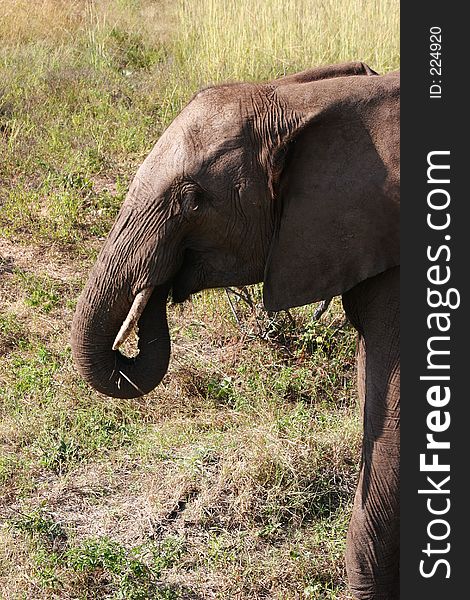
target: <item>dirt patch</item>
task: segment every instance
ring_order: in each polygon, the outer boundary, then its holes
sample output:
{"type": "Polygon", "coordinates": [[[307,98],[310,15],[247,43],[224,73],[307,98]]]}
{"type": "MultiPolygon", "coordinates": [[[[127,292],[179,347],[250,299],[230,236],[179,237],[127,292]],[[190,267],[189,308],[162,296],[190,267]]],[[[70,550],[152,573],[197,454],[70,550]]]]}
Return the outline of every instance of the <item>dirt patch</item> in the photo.
{"type": "MultiPolygon", "coordinates": [[[[45,275],[62,281],[68,283],[75,280],[83,278],[86,268],[80,261],[71,261],[70,256],[53,245],[50,247],[31,245],[26,246],[0,237],[0,277],[5,275],[12,274],[15,268],[25,271],[33,271],[37,275],[45,275]]],[[[94,242],[98,249],[101,242],[94,242]]]]}
{"type": "MultiPolygon", "coordinates": [[[[109,464],[92,463],[82,466],[65,476],[47,475],[40,481],[32,510],[38,503],[46,503],[49,511],[55,521],[73,533],[75,544],[89,537],[109,537],[127,547],[135,546],[151,539],[157,540],[170,532],[174,533],[184,527],[184,520],[178,519],[195,496],[195,492],[187,487],[188,482],[175,477],[172,494],[160,489],[162,482],[159,476],[133,472],[140,467],[130,462],[123,466],[116,466],[111,469],[109,464]]],[[[11,505],[10,510],[25,509],[24,505],[11,505]]]]}

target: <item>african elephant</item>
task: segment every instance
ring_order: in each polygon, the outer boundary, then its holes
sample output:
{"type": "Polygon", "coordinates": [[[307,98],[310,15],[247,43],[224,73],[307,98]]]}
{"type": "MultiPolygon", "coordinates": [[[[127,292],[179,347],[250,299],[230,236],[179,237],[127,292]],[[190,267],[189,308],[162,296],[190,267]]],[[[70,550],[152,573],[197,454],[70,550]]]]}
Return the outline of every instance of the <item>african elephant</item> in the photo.
{"type": "Polygon", "coordinates": [[[264,283],[264,306],[270,311],[277,311],[342,294],[345,312],[358,331],[358,377],[364,424],[362,465],[347,542],[346,562],[350,587],[358,600],[398,598],[399,486],[399,74],[378,75],[363,63],[349,63],[310,70],[266,83],[235,83],[210,87],[197,93],[166,130],[137,172],[78,303],[72,326],[72,350],[79,372],[97,390],[109,396],[128,398],[144,395],[155,387],[166,373],[171,352],[165,306],[170,290],[174,301],[181,302],[200,289],[264,283]],[[129,360],[118,349],[137,321],[139,325],[139,355],[129,360]]]}

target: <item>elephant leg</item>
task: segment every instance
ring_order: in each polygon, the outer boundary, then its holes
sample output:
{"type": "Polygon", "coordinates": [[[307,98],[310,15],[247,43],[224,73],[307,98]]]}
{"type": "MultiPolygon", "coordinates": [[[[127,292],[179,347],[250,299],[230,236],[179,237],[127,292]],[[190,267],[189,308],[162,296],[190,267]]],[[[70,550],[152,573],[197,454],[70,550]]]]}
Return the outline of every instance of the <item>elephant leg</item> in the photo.
{"type": "Polygon", "coordinates": [[[399,493],[400,417],[399,310],[399,269],[398,267],[362,282],[343,296],[343,304],[347,315],[359,333],[357,358],[358,378],[358,388],[362,409],[364,429],[361,467],[347,539],[346,566],[350,588],[358,600],[390,600],[399,598],[399,493]]]}

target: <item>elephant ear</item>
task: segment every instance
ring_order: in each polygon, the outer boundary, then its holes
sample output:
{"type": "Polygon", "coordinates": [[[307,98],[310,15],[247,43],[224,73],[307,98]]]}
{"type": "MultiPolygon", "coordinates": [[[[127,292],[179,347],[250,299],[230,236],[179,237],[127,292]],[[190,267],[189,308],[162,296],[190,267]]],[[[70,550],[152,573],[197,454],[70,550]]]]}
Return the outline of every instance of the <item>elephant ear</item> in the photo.
{"type": "Polygon", "coordinates": [[[274,201],[280,204],[278,220],[265,269],[264,284],[264,303],[267,310],[276,311],[306,304],[341,294],[366,279],[399,264],[399,79],[383,77],[350,77],[283,86],[277,89],[278,103],[292,116],[290,126],[272,161],[274,201]]]}

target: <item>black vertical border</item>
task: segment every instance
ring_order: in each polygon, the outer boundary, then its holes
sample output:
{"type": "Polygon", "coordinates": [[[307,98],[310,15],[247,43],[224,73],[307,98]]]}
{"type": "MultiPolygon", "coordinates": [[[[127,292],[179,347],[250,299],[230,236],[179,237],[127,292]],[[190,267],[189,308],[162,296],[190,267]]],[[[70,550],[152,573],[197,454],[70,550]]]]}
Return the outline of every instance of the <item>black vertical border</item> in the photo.
{"type": "MultiPolygon", "coordinates": [[[[470,150],[468,146],[470,102],[468,98],[470,29],[461,3],[429,1],[421,4],[410,2],[401,4],[401,275],[401,564],[401,600],[467,598],[470,568],[467,564],[468,546],[470,539],[470,501],[468,497],[470,481],[470,339],[468,307],[470,270],[469,265],[470,218],[469,213],[470,201],[466,178],[470,175],[470,150]],[[427,288],[431,287],[427,279],[427,270],[432,264],[426,255],[428,245],[437,250],[442,245],[448,245],[451,255],[447,262],[447,251],[443,250],[438,261],[442,268],[450,266],[451,278],[441,289],[452,287],[460,292],[460,306],[455,309],[437,309],[451,314],[450,341],[440,347],[450,349],[450,355],[442,357],[441,362],[450,364],[450,382],[451,398],[447,406],[440,409],[451,413],[449,430],[435,435],[436,439],[450,441],[450,449],[439,451],[439,462],[450,464],[450,472],[424,473],[420,471],[419,456],[426,451],[427,417],[433,409],[427,401],[426,392],[431,383],[420,379],[427,371],[427,343],[430,335],[437,335],[428,329],[426,318],[433,310],[427,304],[427,288]],[[435,232],[427,226],[427,196],[432,186],[427,182],[428,152],[450,150],[450,157],[440,161],[450,163],[450,185],[444,186],[451,194],[449,229],[435,232]],[[431,73],[430,30],[433,26],[441,29],[441,76],[431,73]],[[440,541],[430,539],[427,530],[431,521],[439,518],[445,519],[451,528],[448,537],[440,541]],[[449,490],[449,494],[418,494],[419,489],[433,489],[426,479],[427,474],[439,485],[448,474],[451,479],[440,488],[449,490]],[[426,498],[431,498],[431,508],[445,509],[448,497],[451,504],[448,512],[440,516],[429,514],[426,498]],[[434,81],[442,86],[442,98],[431,98],[428,92],[434,81]],[[420,560],[425,560],[423,570],[434,575],[425,579],[420,573],[420,560]],[[423,552],[429,542],[433,551],[429,556],[423,552]],[[436,564],[439,559],[448,560],[450,571],[445,563],[436,564]],[[443,552],[449,542],[449,552],[443,552]]],[[[446,525],[435,524],[430,528],[435,536],[445,536],[446,525]]]]}

